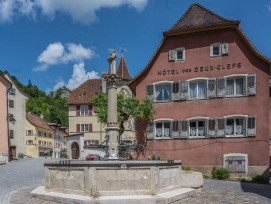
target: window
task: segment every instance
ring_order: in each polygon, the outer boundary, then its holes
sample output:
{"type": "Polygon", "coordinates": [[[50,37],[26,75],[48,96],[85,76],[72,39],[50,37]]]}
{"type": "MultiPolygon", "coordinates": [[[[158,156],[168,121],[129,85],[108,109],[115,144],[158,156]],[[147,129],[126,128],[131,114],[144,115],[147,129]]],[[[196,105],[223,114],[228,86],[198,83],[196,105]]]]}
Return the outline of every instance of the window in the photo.
{"type": "Polygon", "coordinates": [[[156,101],[167,101],[171,99],[171,84],[169,83],[165,84],[156,84],[155,87],[155,95],[156,97],[155,96],[156,101]]]}
{"type": "Polygon", "coordinates": [[[206,81],[199,81],[195,82],[189,82],[189,98],[191,99],[195,99],[206,98],[206,90],[207,84],[206,86],[206,81]]]}
{"type": "Polygon", "coordinates": [[[210,49],[210,55],[211,57],[215,57],[223,55],[227,55],[229,52],[229,44],[227,43],[213,43],[215,44],[211,44],[210,49]]]}
{"type": "Polygon", "coordinates": [[[99,144],[99,140],[85,140],[84,142],[84,146],[91,145],[99,144]]]}
{"type": "Polygon", "coordinates": [[[15,95],[15,91],[17,91],[13,88],[12,87],[9,91],[9,95],[15,95]]]}
{"type": "Polygon", "coordinates": [[[89,127],[88,129],[89,125],[87,124],[81,124],[81,132],[88,132],[89,131],[89,127]]]}
{"type": "Polygon", "coordinates": [[[248,158],[247,154],[224,154],[224,168],[228,168],[231,173],[247,173],[248,168],[247,164],[248,158]]]}
{"type": "Polygon", "coordinates": [[[80,106],[80,115],[83,116],[88,115],[88,106],[86,105],[82,106],[80,106]]]}
{"type": "Polygon", "coordinates": [[[158,121],[160,122],[156,122],[155,126],[156,128],[156,138],[166,138],[170,137],[170,122],[168,121],[160,121],[162,122],[158,121]]]}
{"type": "Polygon", "coordinates": [[[169,61],[181,61],[185,60],[185,48],[178,48],[174,50],[169,50],[169,61]]]}
{"type": "Polygon", "coordinates": [[[33,130],[27,130],[26,133],[27,136],[29,136],[33,135],[33,130]]]}
{"type": "Polygon", "coordinates": [[[14,130],[10,130],[9,133],[9,135],[10,139],[14,139],[14,130]]]}
{"type": "Polygon", "coordinates": [[[32,145],[33,144],[33,140],[27,140],[26,143],[28,145],[32,145]]]}
{"type": "Polygon", "coordinates": [[[44,137],[47,137],[47,133],[45,131],[44,133],[44,137]]]}
{"type": "Polygon", "coordinates": [[[245,94],[244,91],[244,86],[245,88],[244,81],[244,77],[240,78],[228,78],[226,81],[226,95],[229,96],[243,95],[245,94]]]}
{"type": "Polygon", "coordinates": [[[9,100],[9,108],[14,108],[14,100],[9,100]]]}
{"type": "Polygon", "coordinates": [[[245,135],[244,132],[244,120],[245,122],[244,118],[227,118],[226,121],[226,135],[231,136],[236,136],[245,135]]]}
{"type": "Polygon", "coordinates": [[[189,136],[192,137],[204,137],[206,134],[206,122],[202,120],[197,120],[199,121],[190,121],[189,124],[189,136]]]}

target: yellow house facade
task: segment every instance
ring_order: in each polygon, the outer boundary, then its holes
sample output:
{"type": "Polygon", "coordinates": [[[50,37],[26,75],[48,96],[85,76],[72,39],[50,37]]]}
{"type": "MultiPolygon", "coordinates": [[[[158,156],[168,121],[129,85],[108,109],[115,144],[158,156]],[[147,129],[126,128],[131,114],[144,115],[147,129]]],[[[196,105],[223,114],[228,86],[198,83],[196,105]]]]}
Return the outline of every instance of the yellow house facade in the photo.
{"type": "Polygon", "coordinates": [[[26,116],[27,120],[26,121],[26,154],[27,156],[36,157],[43,157],[44,155],[45,150],[48,150],[48,156],[50,152],[53,152],[54,144],[54,130],[47,124],[45,120],[39,116],[29,113],[27,113],[26,116]]]}

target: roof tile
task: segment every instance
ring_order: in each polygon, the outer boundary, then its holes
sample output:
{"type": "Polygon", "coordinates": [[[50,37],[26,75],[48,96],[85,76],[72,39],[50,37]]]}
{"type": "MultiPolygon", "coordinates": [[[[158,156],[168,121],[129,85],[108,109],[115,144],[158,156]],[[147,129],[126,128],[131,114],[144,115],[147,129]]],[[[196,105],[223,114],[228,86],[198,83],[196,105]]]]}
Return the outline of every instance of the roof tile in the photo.
{"type": "Polygon", "coordinates": [[[67,104],[71,105],[90,104],[91,98],[102,91],[102,79],[89,79],[86,81],[77,88],[73,90],[70,94],[68,99],[67,104]]]}

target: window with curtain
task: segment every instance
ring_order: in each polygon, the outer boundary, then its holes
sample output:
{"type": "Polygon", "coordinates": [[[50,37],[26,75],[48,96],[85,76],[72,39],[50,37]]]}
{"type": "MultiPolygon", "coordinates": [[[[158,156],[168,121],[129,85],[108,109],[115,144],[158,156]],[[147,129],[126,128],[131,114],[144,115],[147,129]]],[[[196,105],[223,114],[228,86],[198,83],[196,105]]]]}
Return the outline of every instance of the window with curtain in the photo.
{"type": "Polygon", "coordinates": [[[190,121],[189,124],[189,133],[190,137],[197,137],[206,136],[206,125],[205,121],[201,120],[197,120],[199,121],[190,121]]]}
{"type": "Polygon", "coordinates": [[[86,105],[82,105],[84,106],[80,106],[80,115],[83,116],[88,115],[88,106],[86,105]]]}
{"type": "Polygon", "coordinates": [[[227,118],[226,121],[226,135],[235,136],[244,135],[244,118],[227,118]]]}
{"type": "Polygon", "coordinates": [[[206,98],[206,90],[207,86],[206,81],[198,81],[196,82],[189,82],[189,98],[193,99],[200,98],[198,99],[202,98],[206,98]]]}
{"type": "Polygon", "coordinates": [[[167,101],[171,99],[170,97],[171,93],[171,84],[169,83],[167,84],[156,84],[155,87],[155,94],[156,98],[155,96],[156,101],[167,101]]]}
{"type": "Polygon", "coordinates": [[[244,79],[243,77],[241,78],[230,78],[226,80],[226,95],[229,96],[240,95],[244,95],[244,79]]]}
{"type": "Polygon", "coordinates": [[[160,121],[155,123],[157,124],[155,125],[156,129],[156,138],[166,138],[170,137],[170,121],[160,121]]]}

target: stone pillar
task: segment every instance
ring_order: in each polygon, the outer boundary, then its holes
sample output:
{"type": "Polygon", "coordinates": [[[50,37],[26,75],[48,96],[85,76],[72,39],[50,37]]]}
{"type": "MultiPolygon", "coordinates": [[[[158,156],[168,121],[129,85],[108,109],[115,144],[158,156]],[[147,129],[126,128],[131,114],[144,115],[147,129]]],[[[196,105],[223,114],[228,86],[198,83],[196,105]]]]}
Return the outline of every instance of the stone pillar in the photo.
{"type": "Polygon", "coordinates": [[[117,118],[117,86],[120,79],[116,74],[112,74],[104,76],[105,79],[107,83],[108,93],[108,106],[107,108],[108,112],[107,121],[106,134],[108,137],[108,141],[109,151],[108,149],[109,156],[108,160],[114,160],[118,159],[118,142],[119,128],[117,118]]]}

